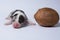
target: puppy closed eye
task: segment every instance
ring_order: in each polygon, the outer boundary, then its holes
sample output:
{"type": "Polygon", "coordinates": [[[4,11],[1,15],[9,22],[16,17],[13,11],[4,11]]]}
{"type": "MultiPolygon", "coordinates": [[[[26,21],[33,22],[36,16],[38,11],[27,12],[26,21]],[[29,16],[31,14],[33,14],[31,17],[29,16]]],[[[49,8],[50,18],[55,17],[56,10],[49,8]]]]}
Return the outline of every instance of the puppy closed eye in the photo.
{"type": "Polygon", "coordinates": [[[17,14],[13,15],[15,16],[19,15],[17,14]]]}
{"type": "Polygon", "coordinates": [[[15,15],[16,16],[19,14],[15,14],[14,16],[10,16],[12,19],[15,15]]]}

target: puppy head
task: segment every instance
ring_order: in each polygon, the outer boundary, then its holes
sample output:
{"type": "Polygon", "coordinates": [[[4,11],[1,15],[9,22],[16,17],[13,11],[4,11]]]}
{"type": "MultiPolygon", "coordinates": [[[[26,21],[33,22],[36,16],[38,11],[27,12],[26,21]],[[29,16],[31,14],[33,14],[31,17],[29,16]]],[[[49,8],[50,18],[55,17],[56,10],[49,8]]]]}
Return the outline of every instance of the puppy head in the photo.
{"type": "Polygon", "coordinates": [[[27,18],[24,12],[25,11],[20,10],[16,10],[12,12],[11,12],[7,18],[8,19],[12,19],[14,21],[20,19],[22,17],[23,18],[24,17],[27,21],[27,18]]]}

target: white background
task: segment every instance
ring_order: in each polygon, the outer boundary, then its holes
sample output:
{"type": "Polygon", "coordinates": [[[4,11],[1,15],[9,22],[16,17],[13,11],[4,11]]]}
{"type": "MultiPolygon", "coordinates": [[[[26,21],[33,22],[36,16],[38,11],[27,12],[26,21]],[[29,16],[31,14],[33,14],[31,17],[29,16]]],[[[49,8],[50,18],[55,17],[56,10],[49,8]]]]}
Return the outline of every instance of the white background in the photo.
{"type": "MultiPolygon", "coordinates": [[[[57,24],[56,27],[49,28],[43,27],[38,25],[34,18],[34,14],[36,13],[38,9],[45,7],[49,7],[54,9],[58,11],[56,12],[60,13],[60,0],[0,0],[0,40],[60,40],[60,23],[57,24]],[[11,11],[18,9],[24,10],[24,11],[29,19],[30,20],[35,23],[37,24],[33,26],[29,26],[22,28],[18,29],[14,29],[12,25],[8,26],[6,26],[4,25],[5,21],[5,19],[8,15],[8,13],[9,15],[11,11]]],[[[59,14],[59,15],[60,15],[60,14],[59,14]]]]}

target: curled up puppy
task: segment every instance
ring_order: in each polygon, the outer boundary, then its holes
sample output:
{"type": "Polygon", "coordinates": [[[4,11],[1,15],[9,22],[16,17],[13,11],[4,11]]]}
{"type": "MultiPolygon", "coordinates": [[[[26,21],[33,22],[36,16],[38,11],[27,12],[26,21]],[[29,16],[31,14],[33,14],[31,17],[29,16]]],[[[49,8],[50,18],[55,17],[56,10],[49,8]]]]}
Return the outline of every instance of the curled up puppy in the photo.
{"type": "Polygon", "coordinates": [[[25,13],[23,12],[25,11],[20,10],[16,10],[12,12],[11,12],[7,18],[6,19],[10,22],[5,23],[5,25],[11,25],[12,24],[14,28],[19,28],[24,27],[28,25],[35,25],[35,23],[30,22],[27,17],[25,13]]]}

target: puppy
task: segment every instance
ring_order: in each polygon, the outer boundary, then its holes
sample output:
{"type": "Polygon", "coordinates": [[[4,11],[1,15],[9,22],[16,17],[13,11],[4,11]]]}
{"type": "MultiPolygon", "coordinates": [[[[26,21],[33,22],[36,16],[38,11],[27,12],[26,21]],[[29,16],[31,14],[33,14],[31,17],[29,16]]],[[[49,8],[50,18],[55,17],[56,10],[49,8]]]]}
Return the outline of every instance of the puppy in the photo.
{"type": "Polygon", "coordinates": [[[25,11],[20,10],[16,10],[12,12],[11,12],[7,18],[6,19],[10,21],[4,24],[7,25],[11,25],[12,23],[14,28],[19,28],[24,27],[28,25],[35,25],[35,23],[33,23],[30,21],[28,19],[25,13],[23,12],[25,11]]]}

